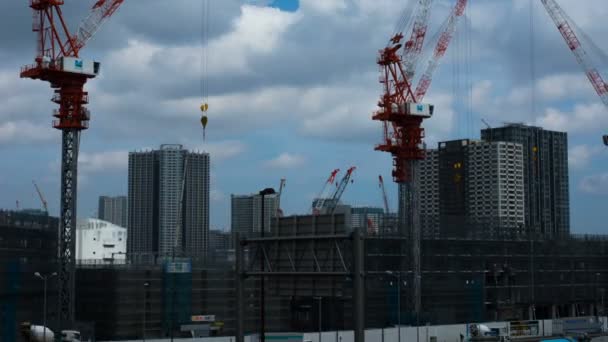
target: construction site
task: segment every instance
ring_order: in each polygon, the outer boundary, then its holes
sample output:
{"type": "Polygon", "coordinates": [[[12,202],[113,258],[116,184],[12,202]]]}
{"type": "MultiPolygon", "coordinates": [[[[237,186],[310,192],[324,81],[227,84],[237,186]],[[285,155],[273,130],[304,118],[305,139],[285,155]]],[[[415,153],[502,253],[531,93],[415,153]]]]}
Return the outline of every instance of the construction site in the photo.
{"type": "MultiPolygon", "coordinates": [[[[76,31],[71,31],[61,8],[71,5],[61,0],[30,0],[36,44],[34,63],[23,67],[19,76],[48,83],[53,91],[53,127],[61,131],[60,206],[58,218],[49,216],[47,200],[34,182],[44,213],[0,212],[0,336],[3,341],[38,341],[35,326],[49,327],[61,341],[138,339],[207,336],[233,336],[240,342],[254,334],[263,342],[267,333],[320,331],[337,331],[352,330],[354,342],[365,342],[366,330],[397,327],[398,340],[402,342],[401,326],[414,327],[508,321],[537,325],[543,320],[558,320],[570,317],[595,317],[594,325],[607,315],[605,297],[608,286],[608,235],[576,235],[570,230],[570,208],[567,134],[517,122],[481,130],[481,139],[450,140],[427,146],[423,125],[443,108],[424,101],[435,74],[467,12],[470,0],[450,0],[450,10],[434,38],[429,34],[432,0],[416,0],[402,13],[396,28],[376,57],[381,91],[375,112],[361,114],[380,124],[382,139],[372,148],[391,155],[392,165],[384,165],[378,174],[389,169],[398,189],[396,199],[388,195],[382,175],[378,176],[377,192],[368,196],[382,199],[382,207],[375,211],[350,207],[341,197],[356,177],[357,165],[331,171],[306,214],[284,215],[279,201],[286,179],[281,179],[276,207],[264,209],[265,197],[278,194],[271,187],[259,192],[261,209],[252,215],[257,221],[245,233],[233,231],[221,254],[197,250],[185,225],[198,212],[182,203],[199,195],[208,207],[209,194],[194,194],[186,185],[188,158],[179,169],[183,177],[170,202],[154,202],[150,212],[173,207],[171,238],[160,250],[126,250],[125,258],[115,262],[76,262],[76,225],[78,197],[78,158],[82,132],[88,129],[91,114],[86,107],[90,100],[85,84],[100,75],[101,62],[79,56],[98,30],[130,0],[96,0],[76,31]],[[45,282],[43,296],[32,283],[32,273],[45,282]],[[44,316],[31,313],[44,295],[44,316]],[[430,59],[424,60],[424,49],[430,47],[430,59]],[[47,290],[47,278],[56,277],[47,290]]],[[[555,0],[540,0],[604,105],[608,106],[608,87],[588,53],[573,22],[555,0]]],[[[200,107],[200,123],[206,132],[208,107],[204,76],[200,76],[204,102],[200,107]]],[[[164,197],[162,191],[152,187],[146,198],[152,202],[164,197]]],[[[588,332],[598,337],[605,332],[595,326],[588,332]]],[[[197,239],[208,244],[208,232],[201,232],[197,239]]],[[[157,234],[160,226],[149,223],[149,229],[157,234]]],[[[596,145],[608,144],[605,134],[596,145]]],[[[437,341],[427,333],[424,340],[437,341]]],[[[157,169],[160,161],[150,159],[157,169]]]]}

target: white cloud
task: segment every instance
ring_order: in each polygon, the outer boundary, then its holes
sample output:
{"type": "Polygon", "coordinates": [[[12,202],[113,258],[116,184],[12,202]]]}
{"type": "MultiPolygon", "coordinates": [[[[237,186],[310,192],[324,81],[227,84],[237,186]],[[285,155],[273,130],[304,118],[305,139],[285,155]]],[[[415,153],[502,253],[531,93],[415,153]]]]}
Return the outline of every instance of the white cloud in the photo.
{"type": "Polygon", "coordinates": [[[79,158],[79,168],[84,172],[100,172],[105,171],[126,170],[128,165],[128,151],[105,151],[107,152],[91,153],[80,153],[79,158]]]}
{"type": "MultiPolygon", "coordinates": [[[[230,141],[225,141],[195,145],[194,150],[198,150],[206,152],[210,154],[211,163],[214,163],[226,160],[238,156],[246,150],[246,145],[239,141],[228,140],[230,141]]],[[[189,146],[186,143],[185,146],[189,146]]]]}
{"type": "Polygon", "coordinates": [[[608,173],[603,173],[599,174],[587,176],[582,179],[579,185],[579,189],[586,193],[593,194],[608,195],[608,173]]]}
{"type": "Polygon", "coordinates": [[[329,15],[333,14],[338,11],[344,10],[347,8],[347,4],[345,0],[302,0],[301,5],[304,10],[311,10],[325,15],[329,15]]]}
{"type": "Polygon", "coordinates": [[[545,76],[536,83],[536,89],[539,95],[546,101],[556,100],[560,100],[566,97],[571,97],[578,96],[587,97],[596,96],[594,89],[583,73],[563,73],[545,76]]]}
{"type": "MultiPolygon", "coordinates": [[[[276,8],[242,5],[240,15],[234,19],[231,31],[210,41],[205,48],[208,59],[207,77],[211,75],[221,75],[250,73],[249,61],[254,56],[262,56],[272,54],[278,47],[284,34],[299,18],[298,14],[281,11],[276,8]]],[[[134,39],[129,41],[127,46],[123,48],[110,53],[107,62],[107,67],[114,74],[128,75],[132,79],[155,79],[159,73],[170,75],[174,78],[188,80],[198,76],[202,73],[200,69],[202,48],[196,44],[169,46],[134,39]]]]}
{"type": "Polygon", "coordinates": [[[591,104],[576,104],[571,113],[567,113],[554,108],[548,108],[543,116],[536,120],[537,124],[547,129],[571,132],[595,132],[608,125],[608,115],[606,115],[606,107],[600,103],[593,103],[591,104]]]}
{"type": "Polygon", "coordinates": [[[0,145],[25,144],[31,144],[51,141],[57,139],[59,136],[59,132],[51,128],[50,125],[37,125],[27,121],[20,120],[16,121],[9,121],[0,123],[0,145]]]}
{"type": "Polygon", "coordinates": [[[605,147],[598,145],[594,146],[584,145],[578,145],[570,148],[568,154],[568,160],[570,168],[575,169],[585,169],[594,158],[603,153],[605,153],[605,147]]]}
{"type": "Polygon", "coordinates": [[[295,154],[291,154],[286,152],[281,154],[275,158],[264,162],[264,166],[270,168],[286,169],[298,167],[303,165],[306,161],[305,157],[295,154]]]}

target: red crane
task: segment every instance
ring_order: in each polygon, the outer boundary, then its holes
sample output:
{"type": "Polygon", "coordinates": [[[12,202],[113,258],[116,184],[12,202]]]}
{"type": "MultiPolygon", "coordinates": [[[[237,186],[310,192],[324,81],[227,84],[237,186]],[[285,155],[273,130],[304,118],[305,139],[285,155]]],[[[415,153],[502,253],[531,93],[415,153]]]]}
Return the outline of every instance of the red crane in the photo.
{"type": "Polygon", "coordinates": [[[357,168],[353,166],[348,169],[346,173],[341,180],[329,201],[327,208],[327,213],[333,214],[346,188],[349,183],[352,182],[351,178],[353,173],[357,168]]]}
{"type": "Polygon", "coordinates": [[[91,60],[81,59],[79,55],[80,51],[93,36],[104,22],[116,12],[124,0],[97,0],[91,9],[91,13],[81,24],[74,35],[69,30],[61,9],[65,0],[29,0],[29,6],[33,11],[33,31],[37,35],[35,64],[21,68],[21,77],[49,82],[54,94],[52,101],[60,107],[53,112],[53,127],[62,131],[61,199],[60,203],[59,266],[58,278],[59,284],[59,303],[58,314],[59,332],[64,327],[74,327],[74,290],[75,244],[74,236],[76,227],[77,179],[77,166],[80,136],[80,131],[88,128],[90,114],[85,105],[89,102],[88,93],[84,91],[85,83],[99,74],[100,63],[91,60]]]}
{"type": "MultiPolygon", "coordinates": [[[[395,182],[404,183],[410,181],[410,161],[424,159],[424,147],[423,142],[424,130],[421,126],[423,120],[431,117],[434,110],[433,105],[419,103],[422,99],[430,86],[432,75],[448,48],[459,20],[463,14],[468,0],[458,0],[448,19],[435,49],[434,54],[419,82],[415,92],[413,86],[413,71],[408,69],[417,64],[415,60],[403,59],[418,55],[408,52],[411,50],[412,40],[405,43],[405,53],[403,58],[398,54],[402,47],[403,33],[399,32],[391,39],[389,45],[380,51],[377,63],[381,69],[381,75],[380,82],[385,90],[378,104],[380,108],[371,118],[383,122],[383,142],[376,146],[376,150],[391,153],[394,160],[394,168],[392,175],[395,182]]],[[[417,42],[422,41],[427,29],[415,24],[412,36],[417,37],[417,42]]],[[[421,6],[426,4],[426,0],[420,0],[421,6]]]]}
{"type": "Polygon", "coordinates": [[[323,207],[329,195],[328,190],[328,186],[334,183],[336,177],[340,170],[341,169],[334,169],[324,184],[321,190],[314,200],[313,203],[313,214],[318,215],[323,207]]]}
{"type": "Polygon", "coordinates": [[[412,31],[410,38],[404,45],[403,58],[406,75],[410,81],[413,79],[417,62],[423,47],[424,42],[428,28],[428,24],[430,16],[432,0],[419,0],[418,6],[413,24],[412,31]]]}
{"type": "MultiPolygon", "coordinates": [[[[608,85],[604,80],[598,70],[593,64],[571,25],[568,17],[561,7],[557,3],[555,0],[541,0],[546,10],[554,22],[569,48],[573,53],[578,63],[583,69],[585,73],[604,105],[608,108],[608,85]]],[[[603,135],[603,143],[608,147],[608,135],[603,135]]]]}

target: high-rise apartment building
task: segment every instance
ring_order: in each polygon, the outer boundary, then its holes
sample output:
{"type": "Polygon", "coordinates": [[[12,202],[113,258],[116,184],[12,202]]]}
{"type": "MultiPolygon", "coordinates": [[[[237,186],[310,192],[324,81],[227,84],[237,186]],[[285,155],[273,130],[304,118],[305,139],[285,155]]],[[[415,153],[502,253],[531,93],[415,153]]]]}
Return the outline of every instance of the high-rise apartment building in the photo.
{"type": "Polygon", "coordinates": [[[126,196],[108,197],[110,196],[99,196],[98,214],[98,218],[105,221],[110,222],[121,227],[126,228],[128,223],[127,202],[128,200],[126,196]]]}
{"type": "Polygon", "coordinates": [[[162,145],[159,150],[142,152],[133,152],[129,154],[129,187],[128,206],[129,210],[128,253],[148,253],[162,255],[172,255],[177,245],[177,252],[183,251],[188,256],[201,257],[206,255],[208,248],[209,214],[209,157],[208,153],[189,152],[180,145],[162,145]]]}
{"type": "Polygon", "coordinates": [[[503,233],[514,235],[518,235],[523,233],[525,217],[524,204],[524,176],[523,149],[521,144],[505,142],[481,142],[470,144],[468,152],[468,196],[467,200],[468,212],[468,223],[473,229],[483,232],[488,232],[494,235],[499,235],[503,233]]]}
{"type": "MultiPolygon", "coordinates": [[[[249,195],[231,195],[231,232],[237,232],[242,236],[254,236],[260,234],[261,230],[262,200],[262,196],[257,194],[249,195]]],[[[278,201],[278,194],[264,196],[264,222],[265,232],[269,232],[271,229],[272,218],[277,217],[278,201]]]]}
{"type": "Polygon", "coordinates": [[[419,170],[417,179],[420,199],[420,217],[422,234],[426,237],[448,236],[463,237],[476,233],[489,234],[515,234],[521,232],[524,222],[523,163],[523,153],[521,144],[504,142],[490,142],[466,140],[440,142],[438,150],[427,150],[427,158],[419,163],[419,170]]]}
{"type": "Polygon", "coordinates": [[[488,141],[505,141],[518,143],[523,146],[524,174],[525,229],[547,238],[568,236],[570,231],[568,153],[567,133],[545,130],[539,127],[528,126],[521,124],[509,124],[503,127],[485,129],[481,131],[482,139],[488,141]]]}

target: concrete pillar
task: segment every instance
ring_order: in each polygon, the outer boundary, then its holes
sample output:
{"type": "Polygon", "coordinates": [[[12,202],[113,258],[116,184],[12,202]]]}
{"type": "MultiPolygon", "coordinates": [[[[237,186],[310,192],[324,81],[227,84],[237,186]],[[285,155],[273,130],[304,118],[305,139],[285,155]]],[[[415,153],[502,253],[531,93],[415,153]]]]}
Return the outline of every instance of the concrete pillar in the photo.
{"type": "Polygon", "coordinates": [[[570,312],[569,316],[572,317],[576,317],[576,304],[571,304],[570,307],[570,312]]]}
{"type": "Polygon", "coordinates": [[[551,307],[551,318],[554,319],[558,318],[557,315],[557,307],[554,303],[551,307]]]}

